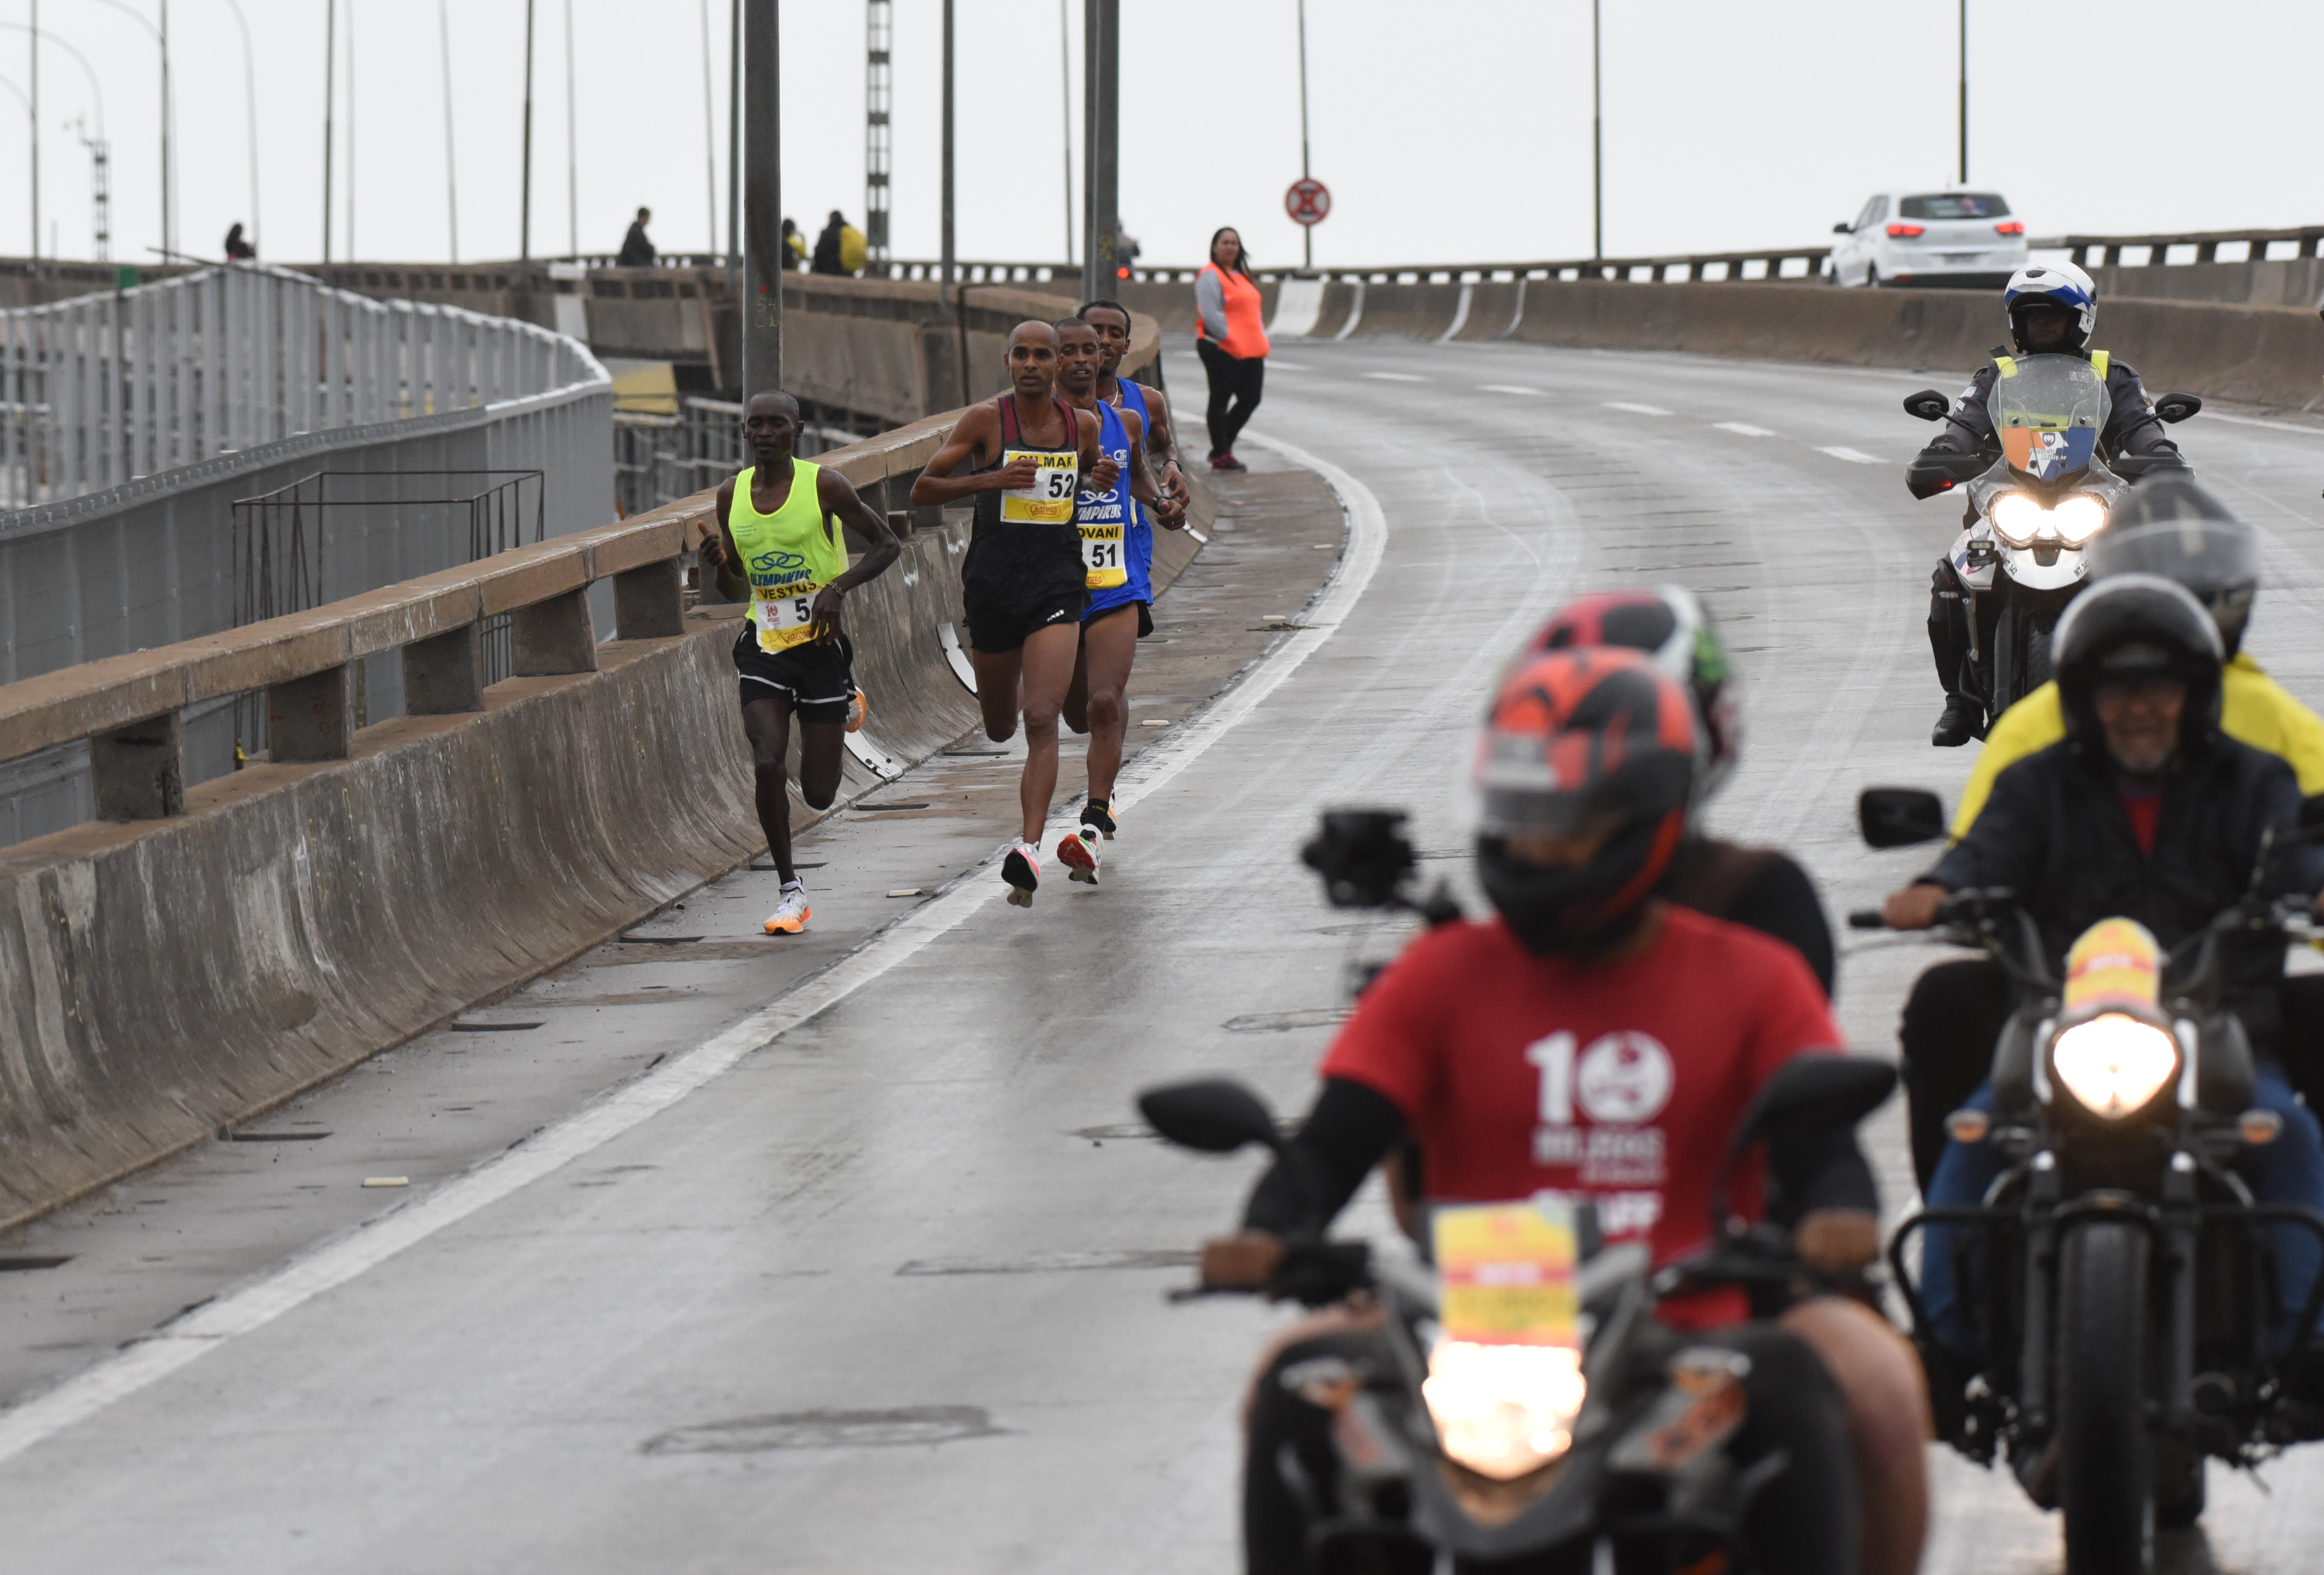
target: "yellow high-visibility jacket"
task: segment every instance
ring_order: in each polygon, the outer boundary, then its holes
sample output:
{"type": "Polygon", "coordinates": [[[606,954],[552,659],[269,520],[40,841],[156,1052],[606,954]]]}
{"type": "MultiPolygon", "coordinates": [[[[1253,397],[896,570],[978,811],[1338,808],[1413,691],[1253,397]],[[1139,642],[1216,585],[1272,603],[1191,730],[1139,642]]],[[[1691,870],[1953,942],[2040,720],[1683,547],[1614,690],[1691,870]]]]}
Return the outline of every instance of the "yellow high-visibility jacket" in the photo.
{"type": "MultiPolygon", "coordinates": [[[[2294,769],[2302,795],[2324,794],[2324,720],[2264,673],[2247,653],[2239,652],[2223,669],[2221,726],[2231,738],[2284,760],[2294,769]]],[[[1976,761],[1951,827],[1952,840],[1960,841],[1983,809],[1997,776],[2011,764],[2064,738],[2065,730],[2058,688],[2052,681],[2034,690],[2007,710],[1994,725],[1976,761]]]]}

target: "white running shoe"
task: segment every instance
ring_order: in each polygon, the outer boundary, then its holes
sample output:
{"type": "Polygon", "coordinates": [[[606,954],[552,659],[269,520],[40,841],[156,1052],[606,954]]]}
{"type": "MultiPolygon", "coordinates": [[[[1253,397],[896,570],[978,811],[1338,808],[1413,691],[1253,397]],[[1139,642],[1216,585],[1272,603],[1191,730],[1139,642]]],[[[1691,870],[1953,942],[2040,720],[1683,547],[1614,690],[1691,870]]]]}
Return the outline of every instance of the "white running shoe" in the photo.
{"type": "Polygon", "coordinates": [[[1012,905],[1029,907],[1039,882],[1040,868],[1038,847],[1028,843],[1020,843],[1005,856],[1002,867],[1003,879],[1009,885],[1008,901],[1012,905]]]}
{"type": "Polygon", "coordinates": [[[812,915],[802,883],[795,880],[781,888],[779,906],[765,922],[763,927],[766,935],[802,933],[812,915]]]}
{"type": "Polygon", "coordinates": [[[1084,824],[1080,829],[1062,836],[1056,850],[1056,857],[1068,870],[1070,880],[1095,886],[1099,884],[1099,866],[1101,860],[1098,832],[1095,826],[1084,824]]]}

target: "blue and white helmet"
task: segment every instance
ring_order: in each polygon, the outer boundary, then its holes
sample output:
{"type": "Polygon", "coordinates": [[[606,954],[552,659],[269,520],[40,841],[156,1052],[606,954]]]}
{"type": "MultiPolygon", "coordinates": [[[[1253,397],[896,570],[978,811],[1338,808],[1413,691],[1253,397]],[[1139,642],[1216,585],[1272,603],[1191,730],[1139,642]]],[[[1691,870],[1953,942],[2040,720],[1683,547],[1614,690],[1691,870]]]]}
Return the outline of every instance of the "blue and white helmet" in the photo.
{"type": "Polygon", "coordinates": [[[2095,325],[2097,288],[2089,275],[2075,264],[2052,262],[2025,266],[2012,275],[2005,290],[2005,307],[2015,343],[2021,353],[2031,353],[2022,336],[2018,314],[2023,308],[2035,304],[2052,304],[2078,312],[2077,333],[2071,349],[2086,349],[2095,325]]]}

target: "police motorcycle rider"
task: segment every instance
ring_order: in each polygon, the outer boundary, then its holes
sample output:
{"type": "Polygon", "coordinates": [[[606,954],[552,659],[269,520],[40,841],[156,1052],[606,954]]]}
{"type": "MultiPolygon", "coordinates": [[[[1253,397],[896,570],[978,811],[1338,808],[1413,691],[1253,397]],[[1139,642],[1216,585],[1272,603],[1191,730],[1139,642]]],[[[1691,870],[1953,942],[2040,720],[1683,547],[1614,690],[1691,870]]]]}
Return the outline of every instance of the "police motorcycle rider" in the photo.
{"type": "MultiPolygon", "coordinates": [[[[2324,721],[2269,677],[2243,645],[2258,585],[2261,560],[2257,533],[2189,475],[2176,473],[2141,482],[2090,548],[2089,580],[2095,585],[2123,573],[2154,573],[2185,586],[2211,613],[2227,659],[2221,674],[2220,728],[2228,737],[2283,759],[2293,769],[2302,795],[2324,794],[2324,721]]],[[[2008,982],[1996,962],[1980,957],[1936,964],[1923,972],[1904,1006],[1900,1036],[1916,1174],[1925,1190],[1946,1142],[1943,1121],[1983,1080],[1994,1043],[2013,1007],[2008,982]]],[[[2055,680],[2029,693],[1996,722],[1975,761],[1951,825],[1954,842],[1968,836],[2002,770],[2068,734],[2055,680]]],[[[2283,1041],[2284,1069],[2312,1108],[2324,1103],[2324,974],[2286,978],[2278,994],[2287,1027],[2283,1041]]]]}
{"type": "MultiPolygon", "coordinates": [[[[2105,916],[2135,918],[2169,949],[2243,898],[2269,835],[2292,832],[2301,805],[2292,769],[2282,759],[2227,737],[2219,727],[2222,642],[2211,616],[2186,588],[2153,574],[2119,574],[2085,590],[2062,616],[2052,646],[2066,737],[2004,769],[1978,820],[1923,877],[1888,898],[1882,916],[1891,929],[1929,928],[1954,890],[2006,887],[2038,926],[2055,977],[2074,937],[2105,916]]],[[[2242,1021],[2257,1063],[2255,1107],[2276,1113],[2281,1134],[2236,1162],[2259,1199],[2324,1209],[2324,1135],[2281,1071],[2282,937],[2273,930],[2223,938],[2227,1003],[2242,1021]]],[[[1956,1295],[1946,1230],[1933,1226],[1923,1244],[1921,1294],[1939,1344],[1924,1349],[1937,1414],[1950,1430],[1965,1410],[1960,1384],[1975,1370],[1974,1335],[1956,1295]]],[[[1925,1192],[1931,1208],[1977,1204],[2006,1163],[1990,1131],[1974,1141],[1949,1141],[1925,1192]]],[[[2299,1307],[2324,1257],[2307,1232],[2274,1226],[2284,1307],[2299,1307]]],[[[2275,843],[2270,866],[2273,892],[2312,897],[2324,884],[2324,852],[2309,843],[2275,843]]],[[[2279,1347],[2300,1335],[2288,1311],[2276,1317],[2279,1347]]],[[[1965,1101],[1969,1110],[1994,1110],[1989,1082],[1965,1101]]],[[[2310,1359],[2301,1387],[2324,1373],[2310,1359]]]]}
{"type": "MultiPolygon", "coordinates": [[[[2024,267],[2012,276],[2003,294],[2013,344],[2018,355],[2070,354],[2087,360],[2103,381],[2109,401],[2109,418],[2098,438],[2099,456],[2166,455],[2177,459],[2179,452],[2145,393],[2135,371],[2106,351],[2089,348],[2096,317],[2096,285],[2082,270],[2068,262],[2024,267]]],[[[1964,686],[1963,674],[1970,660],[1969,595],[1950,561],[1941,557],[1932,575],[1928,629],[1932,656],[1947,699],[1931,738],[1936,747],[1959,747],[1978,735],[1987,719],[1982,700],[1964,686]]],[[[2007,355],[1997,346],[1994,361],[1978,371],[1950,408],[1943,430],[1923,449],[1922,457],[1969,455],[1997,459],[2003,451],[1987,405],[2007,355]]],[[[1915,497],[1932,496],[1944,483],[1907,474],[1915,497]]]]}
{"type": "MultiPolygon", "coordinates": [[[[1205,1244],[1201,1275],[1210,1287],[1261,1285],[1284,1260],[1286,1240],[1318,1234],[1408,1129],[1424,1144],[1432,1202],[1506,1202],[1546,1191],[1595,1198],[1606,1239],[1646,1240],[1658,1264],[1681,1257],[1705,1239],[1712,1167],[1729,1126],[1760,1083],[1790,1058],[1841,1042],[1817,983],[1796,952],[1766,935],[1664,902],[1655,893],[1685,833],[1705,751],[1690,698],[1637,651],[1577,648],[1530,658],[1503,683],[1474,761],[1478,874],[1497,916],[1440,924],[1415,942],[1371,983],[1323,1057],[1321,1091],[1288,1154],[1254,1189],[1240,1234],[1205,1244]]],[[[1663,1302],[1659,1317],[1747,1353],[1752,1423],[1732,1446],[1759,1460],[1788,1455],[1752,1509],[1746,1532],[1770,1571],[1915,1570],[1926,1523],[1926,1400],[1907,1345],[1862,1303],[1812,1295],[1757,1323],[1739,1294],[1720,1292],[1663,1302]]],[[[1251,1394],[1243,1498],[1247,1568],[1255,1575],[1303,1570],[1306,1513],[1281,1466],[1287,1451],[1322,1501],[1335,1470],[1328,1411],[1300,1392],[1303,1362],[1381,1363],[1378,1311],[1345,1305],[1295,1328],[1270,1352],[1251,1394]]],[[[1821,1267],[1861,1267],[1877,1249],[1877,1192],[1851,1131],[1775,1146],[1766,1190],[1740,1211],[1790,1225],[1797,1256],[1821,1267]]]]}

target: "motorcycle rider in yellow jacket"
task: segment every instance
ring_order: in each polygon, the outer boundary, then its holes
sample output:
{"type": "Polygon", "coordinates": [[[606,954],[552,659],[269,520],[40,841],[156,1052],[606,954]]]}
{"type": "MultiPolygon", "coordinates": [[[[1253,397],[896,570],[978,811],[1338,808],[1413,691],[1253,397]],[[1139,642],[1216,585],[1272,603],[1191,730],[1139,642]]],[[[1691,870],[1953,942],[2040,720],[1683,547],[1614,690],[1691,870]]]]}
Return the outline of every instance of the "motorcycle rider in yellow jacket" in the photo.
{"type": "MultiPolygon", "coordinates": [[[[2292,769],[2303,795],[2324,795],[2324,719],[2296,699],[2240,649],[2260,575],[2257,535],[2214,496],[2182,474],[2166,473],[2141,481],[2090,548],[2090,581],[2134,571],[2159,575],[2185,585],[2212,613],[2229,659],[2222,672],[2221,731],[2236,741],[2283,759],[2292,769]]],[[[1942,1121],[1979,1082],[2009,1006],[2006,989],[1978,962],[1941,963],[1922,975],[1905,1006],[1901,1034],[1916,1169],[1924,1187],[1946,1141],[1942,1121]]],[[[1956,843],[1965,836],[1984,808],[1997,778],[2009,766],[2060,741],[2067,733],[2057,686],[2051,681],[2021,699],[1995,723],[1971,772],[1950,831],[1956,843]]],[[[2324,975],[2288,978],[2282,987],[2287,1074],[2311,1104],[2324,1105],[2324,1064],[2315,1048],[2324,1038],[2306,1025],[2324,1025],[2324,975]]]]}

